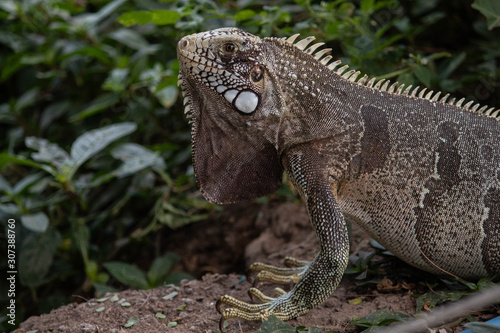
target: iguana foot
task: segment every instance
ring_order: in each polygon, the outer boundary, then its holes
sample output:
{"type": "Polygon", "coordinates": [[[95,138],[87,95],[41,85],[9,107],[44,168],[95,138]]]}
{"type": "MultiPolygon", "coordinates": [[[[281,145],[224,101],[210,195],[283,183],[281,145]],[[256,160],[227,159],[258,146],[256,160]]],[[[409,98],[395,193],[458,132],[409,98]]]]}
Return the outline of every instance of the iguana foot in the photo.
{"type": "Polygon", "coordinates": [[[249,272],[258,272],[257,276],[253,283],[253,287],[249,289],[248,293],[251,299],[256,298],[263,304],[250,304],[239,300],[231,296],[226,295],[221,297],[217,302],[216,306],[217,310],[222,316],[221,320],[219,324],[221,332],[226,319],[235,318],[250,321],[258,321],[266,318],[271,314],[283,320],[287,320],[297,317],[301,312],[291,299],[292,292],[287,292],[280,288],[275,288],[276,297],[271,297],[267,296],[255,287],[258,282],[268,282],[285,285],[291,285],[297,283],[310,266],[310,262],[295,259],[287,256],[284,260],[285,268],[270,265],[258,262],[253,264],[249,267],[249,272]],[[231,307],[222,311],[221,307],[222,303],[231,307]]]}
{"type": "Polygon", "coordinates": [[[291,299],[292,292],[286,292],[280,288],[276,288],[275,291],[279,296],[275,298],[264,295],[260,290],[253,287],[249,289],[249,293],[264,303],[260,304],[250,304],[239,300],[231,296],[225,295],[220,298],[216,304],[217,311],[222,315],[221,319],[219,323],[219,328],[222,333],[224,322],[228,319],[235,318],[247,321],[258,321],[266,318],[271,315],[274,315],[282,320],[288,320],[296,317],[301,314],[299,307],[294,304],[291,299]],[[231,307],[221,311],[221,305],[224,304],[231,307]]]}
{"type": "Polygon", "coordinates": [[[296,284],[301,277],[308,268],[311,262],[307,261],[299,260],[287,256],[284,261],[286,268],[274,266],[258,262],[254,263],[249,267],[249,271],[254,272],[258,272],[257,276],[253,283],[254,288],[258,282],[269,282],[277,284],[287,285],[296,284]]]}

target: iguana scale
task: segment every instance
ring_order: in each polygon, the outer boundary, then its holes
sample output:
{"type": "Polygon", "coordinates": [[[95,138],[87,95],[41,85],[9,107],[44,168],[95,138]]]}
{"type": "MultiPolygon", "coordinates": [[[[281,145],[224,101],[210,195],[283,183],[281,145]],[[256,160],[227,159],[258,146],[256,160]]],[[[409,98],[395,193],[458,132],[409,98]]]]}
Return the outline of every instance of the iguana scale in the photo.
{"type": "Polygon", "coordinates": [[[295,43],[296,35],[289,38],[260,38],[236,28],[223,28],[184,37],[177,45],[180,68],[179,82],[182,86],[186,114],[192,123],[193,161],[197,182],[204,196],[212,202],[224,204],[266,195],[278,189],[284,169],[304,200],[320,244],[320,252],[311,262],[289,261],[293,267],[283,269],[261,264],[250,266],[269,282],[298,281],[293,289],[274,298],[267,297],[253,287],[250,292],[261,300],[263,304],[248,304],[225,295],[219,301],[229,306],[222,313],[223,319],[236,318],[258,320],[272,314],[286,320],[303,314],[325,301],[338,285],[348,262],[349,248],[347,222],[356,223],[395,255],[412,265],[429,272],[440,274],[447,272],[465,279],[473,279],[500,274],[500,111],[455,99],[435,93],[365,76],[358,79],[360,73],[331,60],[327,49],[317,51],[322,42],[306,48],[314,38],[310,37],[295,43]]]}

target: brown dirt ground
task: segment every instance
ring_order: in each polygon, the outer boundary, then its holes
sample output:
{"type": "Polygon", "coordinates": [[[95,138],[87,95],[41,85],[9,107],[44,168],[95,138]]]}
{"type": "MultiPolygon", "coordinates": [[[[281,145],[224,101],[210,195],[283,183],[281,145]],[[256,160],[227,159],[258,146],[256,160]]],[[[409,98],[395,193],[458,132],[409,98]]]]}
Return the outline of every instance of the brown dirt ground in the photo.
{"type": "MultiPolygon", "coordinates": [[[[146,332],[217,332],[220,316],[215,309],[216,300],[224,293],[249,302],[247,291],[251,284],[246,281],[240,281],[241,274],[221,274],[238,270],[243,271],[242,258],[247,266],[252,262],[259,261],[280,265],[285,255],[303,259],[311,259],[316,254],[318,247],[305,210],[303,206],[291,203],[247,204],[228,206],[216,220],[193,224],[184,228],[174,239],[169,239],[170,245],[183,259],[180,269],[197,276],[204,274],[201,279],[190,281],[184,280],[180,286],[168,286],[147,290],[126,290],[120,293],[107,295],[108,299],[104,301],[95,299],[63,306],[44,315],[30,317],[14,332],[25,333],[36,329],[37,333],[52,332],[146,332]],[[128,329],[124,326],[129,318],[139,318],[138,322],[128,329]],[[163,299],[173,292],[179,293],[171,299],[163,299]],[[177,322],[176,327],[168,327],[171,322],[177,322]],[[159,318],[157,314],[163,314],[165,318],[159,318]],[[123,306],[126,301],[130,306],[123,306]]],[[[357,332],[362,331],[348,321],[355,317],[361,317],[377,310],[386,308],[390,311],[411,314],[415,313],[415,300],[411,295],[414,291],[401,288],[388,292],[380,291],[373,285],[369,287],[356,287],[354,275],[345,275],[340,286],[324,304],[305,315],[288,323],[294,326],[316,326],[337,332],[357,332]],[[347,301],[362,297],[361,304],[351,304],[347,301]]],[[[249,323],[237,320],[230,320],[225,332],[253,332],[259,329],[261,323],[249,323]]],[[[352,235],[352,253],[362,250],[370,251],[367,235],[354,228],[352,235]]],[[[273,295],[273,285],[262,283],[258,286],[268,295],[273,295]]],[[[445,328],[446,332],[455,332],[461,329],[445,328]]]]}

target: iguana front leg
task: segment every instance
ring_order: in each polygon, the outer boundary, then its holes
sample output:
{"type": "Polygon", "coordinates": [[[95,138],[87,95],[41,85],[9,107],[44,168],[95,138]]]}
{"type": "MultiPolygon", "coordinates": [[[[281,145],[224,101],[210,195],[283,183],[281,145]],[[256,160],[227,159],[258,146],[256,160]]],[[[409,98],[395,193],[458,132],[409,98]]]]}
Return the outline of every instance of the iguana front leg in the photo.
{"type": "Polygon", "coordinates": [[[325,166],[320,163],[321,155],[308,148],[307,152],[297,149],[285,155],[284,160],[285,169],[306,203],[308,212],[320,244],[320,252],[308,266],[306,270],[291,291],[274,298],[267,297],[254,289],[250,291],[263,301],[263,304],[249,304],[240,301],[230,296],[223,296],[218,303],[218,309],[221,303],[232,306],[222,311],[222,323],[225,319],[236,318],[253,321],[265,318],[272,314],[283,320],[287,320],[300,316],[325,301],[338,286],[348,262],[349,244],[347,226],[334,198],[325,166]]]}

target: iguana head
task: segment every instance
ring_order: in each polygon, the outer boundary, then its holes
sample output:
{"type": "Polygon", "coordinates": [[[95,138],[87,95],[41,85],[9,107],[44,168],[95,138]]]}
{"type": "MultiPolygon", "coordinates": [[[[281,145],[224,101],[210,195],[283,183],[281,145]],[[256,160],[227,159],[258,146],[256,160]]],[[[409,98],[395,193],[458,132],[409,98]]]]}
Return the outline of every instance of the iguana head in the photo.
{"type": "Polygon", "coordinates": [[[261,39],[236,28],[224,28],[187,36],[180,40],[177,47],[180,68],[179,81],[182,85],[184,97],[185,111],[192,122],[193,158],[196,178],[199,186],[206,198],[215,203],[227,203],[262,196],[273,192],[279,187],[283,170],[274,144],[270,138],[269,132],[270,126],[266,126],[269,116],[278,114],[280,106],[279,92],[267,72],[265,64],[265,52],[261,39]]]}

